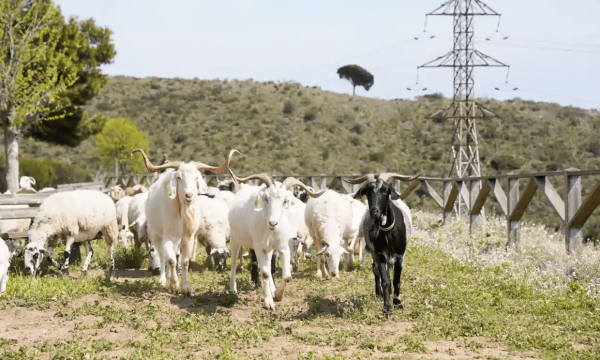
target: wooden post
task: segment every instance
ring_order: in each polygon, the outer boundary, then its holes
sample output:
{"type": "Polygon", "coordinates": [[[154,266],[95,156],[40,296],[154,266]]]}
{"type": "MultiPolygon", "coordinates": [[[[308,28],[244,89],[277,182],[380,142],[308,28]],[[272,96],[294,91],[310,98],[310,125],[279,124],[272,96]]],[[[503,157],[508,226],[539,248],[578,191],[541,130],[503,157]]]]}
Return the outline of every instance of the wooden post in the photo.
{"type": "Polygon", "coordinates": [[[459,192],[455,190],[454,183],[450,181],[444,181],[443,188],[443,220],[445,225],[451,224],[456,219],[453,215],[453,211],[454,203],[459,192]]]}
{"type": "Polygon", "coordinates": [[[569,175],[567,171],[576,171],[579,169],[571,168],[565,171],[565,193],[566,202],[565,206],[566,220],[564,225],[565,233],[565,241],[566,249],[568,254],[577,253],[581,250],[583,236],[582,235],[582,226],[579,224],[571,224],[571,221],[581,206],[582,202],[581,193],[581,175],[569,175]]]}
{"type": "Polygon", "coordinates": [[[519,178],[508,178],[508,194],[509,192],[508,201],[507,230],[508,236],[507,247],[513,244],[518,248],[520,240],[520,233],[519,229],[520,225],[520,219],[515,221],[512,220],[512,215],[519,201],[520,196],[519,187],[519,178]]]}
{"type": "Polygon", "coordinates": [[[327,179],[326,175],[321,175],[320,186],[320,190],[326,189],[328,188],[327,183],[327,179]]]}
{"type": "MultiPolygon", "coordinates": [[[[481,203],[481,208],[475,209],[476,202],[479,198],[481,181],[478,180],[474,181],[468,180],[467,184],[469,191],[469,210],[470,214],[469,218],[470,224],[470,234],[480,229],[482,225],[483,221],[482,212],[483,207],[483,203],[481,203]]],[[[483,200],[484,203],[487,198],[487,194],[486,193],[486,197],[483,200]]],[[[487,193],[489,192],[489,186],[487,186],[487,193]]]]}

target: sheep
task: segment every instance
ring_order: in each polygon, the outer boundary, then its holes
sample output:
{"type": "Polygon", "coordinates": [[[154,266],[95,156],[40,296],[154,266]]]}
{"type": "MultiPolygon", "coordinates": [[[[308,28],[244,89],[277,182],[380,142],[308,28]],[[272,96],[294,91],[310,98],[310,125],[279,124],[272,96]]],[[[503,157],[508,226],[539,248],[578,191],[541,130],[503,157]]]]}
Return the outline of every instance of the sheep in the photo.
{"type": "Polygon", "coordinates": [[[342,256],[346,254],[346,271],[351,270],[353,264],[352,259],[353,246],[356,239],[360,234],[360,225],[366,206],[362,203],[332,190],[327,190],[321,198],[308,200],[305,215],[305,221],[317,250],[317,278],[327,278],[329,275],[324,262],[320,257],[324,254],[327,258],[327,265],[332,276],[337,277],[339,273],[339,262],[342,256]]]}
{"type": "MultiPolygon", "coordinates": [[[[276,184],[271,174],[266,173],[253,175],[243,178],[237,178],[229,168],[229,172],[236,183],[243,183],[253,179],[259,179],[265,185],[257,186],[249,186],[236,193],[233,205],[228,216],[231,232],[230,240],[231,254],[231,268],[230,289],[231,293],[237,293],[236,274],[236,265],[239,252],[241,246],[254,249],[261,275],[264,281],[264,306],[271,311],[275,306],[273,300],[280,301],[283,297],[286,285],[291,279],[291,270],[289,245],[288,240],[294,235],[295,229],[290,229],[289,214],[297,210],[295,205],[299,202],[289,190],[294,186],[307,187],[294,177],[287,177],[282,184],[276,184]],[[283,281],[275,288],[269,263],[274,250],[278,250],[281,261],[283,281]]],[[[310,192],[311,197],[321,196],[323,192],[318,193],[310,192]]]]}
{"type": "Polygon", "coordinates": [[[188,281],[189,262],[196,233],[200,225],[201,216],[198,200],[198,191],[205,194],[208,186],[199,170],[209,170],[215,173],[223,173],[228,169],[232,154],[243,155],[233,148],[221,166],[215,167],[198,162],[169,162],[162,165],[156,166],[151,163],[142,149],[136,149],[131,152],[139,152],[143,157],[147,171],[153,173],[165,169],[174,169],[175,171],[165,172],[160,175],[155,183],[150,187],[145,207],[148,235],[151,243],[159,251],[160,265],[160,284],[167,287],[167,280],[165,268],[167,264],[169,271],[169,279],[168,288],[174,292],[181,290],[186,296],[191,296],[191,290],[188,281]],[[182,276],[180,286],[176,271],[176,253],[179,248],[181,252],[182,276]]]}
{"type": "Polygon", "coordinates": [[[128,215],[129,209],[130,204],[133,198],[132,196],[126,196],[119,199],[115,204],[116,211],[117,221],[119,227],[118,240],[127,248],[128,248],[134,235],[129,228],[129,219],[128,215]]]}
{"type": "Polygon", "coordinates": [[[375,286],[375,292],[378,297],[383,297],[383,314],[389,316],[392,310],[390,302],[391,287],[388,266],[394,265],[394,273],[393,282],[394,294],[393,303],[398,309],[403,307],[400,295],[400,283],[408,241],[412,233],[412,217],[411,212],[407,205],[400,199],[399,195],[392,186],[385,182],[390,178],[396,178],[406,181],[412,181],[419,176],[412,177],[391,173],[382,173],[376,179],[373,174],[368,174],[357,179],[343,180],[351,184],[359,184],[366,181],[366,185],[359,189],[354,196],[355,198],[366,196],[368,201],[368,207],[369,211],[365,213],[362,225],[366,244],[366,250],[371,254],[375,286]]]}
{"type": "Polygon", "coordinates": [[[6,286],[8,279],[8,270],[10,265],[10,261],[12,256],[11,251],[9,251],[9,248],[3,239],[0,239],[0,295],[6,292],[6,286]]]}
{"type": "Polygon", "coordinates": [[[110,250],[111,266],[109,270],[112,274],[115,270],[114,247],[118,234],[118,229],[115,205],[109,196],[98,191],[78,189],[53,194],[43,201],[36,215],[28,232],[29,241],[24,250],[24,259],[26,272],[33,275],[38,271],[46,253],[45,246],[48,242],[47,258],[65,274],[69,274],[69,259],[71,246],[75,242],[84,242],[87,250],[87,256],[81,270],[86,273],[93,256],[93,250],[88,240],[93,239],[100,230],[110,250]],[[66,238],[66,244],[64,254],[64,264],[62,268],[52,256],[52,249],[64,235],[66,238]]]}
{"type": "Polygon", "coordinates": [[[226,242],[230,232],[230,226],[228,220],[229,207],[227,203],[221,199],[202,196],[199,200],[200,205],[201,223],[196,235],[197,240],[194,244],[193,257],[195,259],[197,246],[198,242],[204,246],[208,255],[207,260],[207,266],[212,267],[213,265],[216,271],[223,271],[226,265],[226,260],[230,255],[226,242]]]}
{"type": "Polygon", "coordinates": [[[149,254],[149,260],[148,271],[159,271],[160,269],[159,255],[155,247],[150,244],[147,231],[147,223],[145,211],[145,204],[150,193],[139,193],[134,196],[129,206],[128,218],[134,220],[130,223],[129,227],[133,234],[134,248],[138,253],[141,249],[141,245],[144,244],[149,254]]]}

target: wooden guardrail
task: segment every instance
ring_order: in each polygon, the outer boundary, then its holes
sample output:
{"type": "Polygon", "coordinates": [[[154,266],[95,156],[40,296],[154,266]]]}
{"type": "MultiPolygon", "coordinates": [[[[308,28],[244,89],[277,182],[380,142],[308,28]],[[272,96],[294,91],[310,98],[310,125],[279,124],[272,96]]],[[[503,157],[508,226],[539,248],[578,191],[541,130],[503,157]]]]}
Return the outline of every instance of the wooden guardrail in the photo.
{"type": "MultiPolygon", "coordinates": [[[[600,203],[600,182],[595,186],[584,200],[582,200],[582,176],[600,175],[600,169],[582,171],[572,168],[563,171],[523,174],[507,174],[465,178],[448,178],[422,177],[405,184],[394,178],[392,184],[399,193],[401,198],[405,199],[418,188],[433,200],[442,211],[444,224],[448,224],[455,220],[454,206],[459,195],[468,208],[468,217],[471,232],[481,228],[484,222],[482,214],[488,197],[495,197],[507,221],[507,246],[513,245],[518,246],[520,241],[520,222],[538,189],[548,201],[563,225],[566,251],[570,253],[580,247],[583,239],[582,228],[600,203]],[[552,178],[560,178],[564,181],[562,196],[552,185],[552,178]],[[442,193],[438,194],[433,185],[441,183],[442,193]],[[526,183],[523,191],[519,190],[523,183],[526,183]]],[[[318,190],[327,188],[347,193],[355,193],[362,185],[351,185],[341,180],[345,178],[355,178],[361,174],[351,175],[309,175],[305,176],[289,175],[318,190]]],[[[104,183],[105,188],[115,185],[130,186],[137,184],[151,185],[156,179],[155,175],[138,174],[133,176],[115,177],[106,177],[104,183]]],[[[205,177],[208,184],[213,186],[227,177],[222,175],[209,175],[205,177]]],[[[286,176],[280,176],[274,177],[281,182],[286,176]]]]}

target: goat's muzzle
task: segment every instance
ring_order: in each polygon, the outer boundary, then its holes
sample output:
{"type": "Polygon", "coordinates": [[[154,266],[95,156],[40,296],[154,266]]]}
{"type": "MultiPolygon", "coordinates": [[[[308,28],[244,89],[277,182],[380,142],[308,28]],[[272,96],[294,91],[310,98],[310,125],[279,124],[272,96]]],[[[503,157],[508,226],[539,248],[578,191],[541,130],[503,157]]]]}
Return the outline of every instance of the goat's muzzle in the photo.
{"type": "Polygon", "coordinates": [[[275,230],[274,229],[278,224],[278,222],[276,221],[269,221],[268,224],[269,222],[269,226],[271,230],[275,230]]]}

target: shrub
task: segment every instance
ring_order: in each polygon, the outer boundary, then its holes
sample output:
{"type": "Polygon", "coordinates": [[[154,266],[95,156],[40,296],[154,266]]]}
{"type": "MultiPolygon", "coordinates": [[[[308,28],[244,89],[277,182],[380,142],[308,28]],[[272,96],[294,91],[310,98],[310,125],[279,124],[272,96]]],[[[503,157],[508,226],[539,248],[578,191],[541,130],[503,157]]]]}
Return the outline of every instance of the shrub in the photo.
{"type": "Polygon", "coordinates": [[[288,101],[285,102],[283,108],[283,113],[287,115],[292,115],[295,109],[295,107],[294,103],[288,100],[288,101]]]}
{"type": "Polygon", "coordinates": [[[315,120],[317,115],[317,110],[314,106],[313,108],[306,110],[303,117],[304,121],[306,122],[315,120]]]}
{"type": "MultiPolygon", "coordinates": [[[[19,172],[20,176],[32,176],[36,181],[35,188],[39,190],[45,187],[55,187],[60,184],[76,183],[83,182],[89,182],[93,181],[93,177],[86,171],[78,166],[61,162],[45,160],[27,157],[20,157],[19,162],[19,172]]],[[[7,189],[5,177],[5,159],[3,156],[0,160],[0,190],[3,194],[7,189]]]]}

